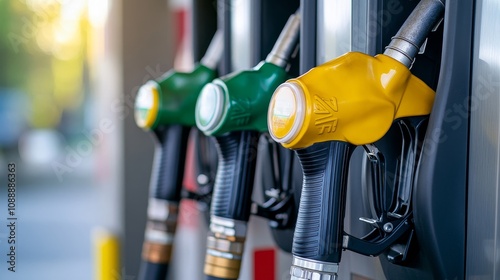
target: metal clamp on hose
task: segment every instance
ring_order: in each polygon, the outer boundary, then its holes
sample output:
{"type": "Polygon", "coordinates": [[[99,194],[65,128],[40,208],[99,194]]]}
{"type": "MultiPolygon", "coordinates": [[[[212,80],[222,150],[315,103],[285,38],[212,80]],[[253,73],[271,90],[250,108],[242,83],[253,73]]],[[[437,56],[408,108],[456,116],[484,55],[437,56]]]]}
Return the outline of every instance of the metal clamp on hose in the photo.
{"type": "Polygon", "coordinates": [[[178,203],[152,198],[150,198],[148,205],[148,219],[146,227],[142,256],[144,260],[154,263],[169,263],[170,261],[173,241],[177,223],[178,213],[178,203]]]}

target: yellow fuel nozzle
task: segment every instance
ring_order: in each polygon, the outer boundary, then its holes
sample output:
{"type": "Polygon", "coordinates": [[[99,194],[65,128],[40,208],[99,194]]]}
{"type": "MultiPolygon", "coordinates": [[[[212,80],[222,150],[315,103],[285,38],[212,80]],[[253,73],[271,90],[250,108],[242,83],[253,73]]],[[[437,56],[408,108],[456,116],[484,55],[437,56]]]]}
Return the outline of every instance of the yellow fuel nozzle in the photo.
{"type": "Polygon", "coordinates": [[[295,149],[307,147],[315,143],[335,140],[360,145],[372,143],[383,137],[389,129],[395,119],[405,117],[426,115],[430,113],[434,99],[435,92],[418,78],[412,75],[407,67],[391,57],[382,54],[374,57],[362,53],[352,52],[312,69],[300,77],[289,80],[278,87],[272,97],[268,112],[268,128],[273,139],[287,148],[295,149]]]}

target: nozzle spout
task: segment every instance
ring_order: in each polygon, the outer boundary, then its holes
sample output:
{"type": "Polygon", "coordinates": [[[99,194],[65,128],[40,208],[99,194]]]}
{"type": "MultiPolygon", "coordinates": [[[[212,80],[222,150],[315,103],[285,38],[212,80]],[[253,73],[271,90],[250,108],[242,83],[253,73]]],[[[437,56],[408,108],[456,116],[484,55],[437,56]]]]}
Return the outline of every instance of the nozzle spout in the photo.
{"type": "Polygon", "coordinates": [[[201,60],[200,63],[210,69],[215,70],[222,56],[224,50],[223,39],[223,33],[221,30],[217,30],[213,37],[211,42],[205,54],[201,60]]]}
{"type": "Polygon", "coordinates": [[[266,58],[265,62],[271,63],[283,68],[286,68],[289,60],[292,55],[296,49],[298,42],[299,38],[300,22],[300,15],[298,11],[292,15],[291,15],[276,42],[272,50],[266,58]]]}
{"type": "Polygon", "coordinates": [[[393,58],[410,68],[416,56],[429,33],[443,18],[444,6],[444,0],[422,0],[415,8],[398,32],[392,39],[391,43],[386,48],[384,54],[393,58]]]}

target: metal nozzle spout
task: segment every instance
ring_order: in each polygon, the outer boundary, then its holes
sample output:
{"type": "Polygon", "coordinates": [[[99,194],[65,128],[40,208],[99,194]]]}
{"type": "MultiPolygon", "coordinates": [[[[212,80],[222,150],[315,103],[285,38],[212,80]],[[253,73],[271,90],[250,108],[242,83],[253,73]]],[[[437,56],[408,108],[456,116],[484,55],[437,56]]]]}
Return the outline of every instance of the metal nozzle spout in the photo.
{"type": "Polygon", "coordinates": [[[266,58],[265,62],[271,63],[283,68],[287,67],[289,59],[292,55],[296,49],[298,42],[299,38],[300,22],[300,15],[298,11],[292,15],[291,15],[276,42],[272,50],[266,58]]]}
{"type": "Polygon", "coordinates": [[[416,56],[429,33],[442,19],[444,10],[444,0],[422,0],[415,8],[398,32],[392,39],[391,43],[386,48],[384,54],[393,58],[410,68],[416,56]]]}

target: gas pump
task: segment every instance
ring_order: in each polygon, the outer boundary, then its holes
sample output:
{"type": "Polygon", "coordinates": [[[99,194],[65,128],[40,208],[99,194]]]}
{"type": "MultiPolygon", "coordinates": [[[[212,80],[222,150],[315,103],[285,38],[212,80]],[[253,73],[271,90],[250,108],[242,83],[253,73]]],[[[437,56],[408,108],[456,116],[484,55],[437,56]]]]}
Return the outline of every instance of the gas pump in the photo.
{"type": "Polygon", "coordinates": [[[202,87],[216,77],[216,67],[222,55],[222,36],[221,32],[216,32],[205,55],[191,73],[183,73],[172,70],[166,73],[156,81],[149,81],[139,89],[135,104],[135,119],[138,126],[151,133],[156,145],[155,156],[150,185],[150,196],[148,204],[148,218],[143,246],[142,258],[143,262],[140,273],[140,279],[165,279],[170,261],[173,240],[175,233],[178,211],[178,204],[181,198],[182,183],[188,134],[195,123],[194,115],[195,103],[202,87]]]}
{"type": "MultiPolygon", "coordinates": [[[[499,24],[497,2],[493,0],[458,1],[431,0],[413,1],[378,0],[374,1],[301,0],[300,62],[301,76],[278,86],[286,76],[280,67],[259,65],[251,71],[239,72],[223,77],[204,89],[199,99],[196,120],[203,132],[215,137],[222,168],[218,170],[205,268],[209,279],[264,278],[252,275],[251,261],[244,254],[256,256],[250,237],[248,215],[265,216],[271,221],[275,243],[266,239],[265,249],[277,245],[286,252],[290,246],[290,234],[274,230],[282,226],[294,231],[292,279],[494,279],[498,273],[498,210],[499,200],[498,80],[500,69],[498,61],[499,37],[491,35],[499,24]],[[271,201],[287,190],[272,187],[298,185],[303,173],[292,165],[298,156],[305,179],[303,188],[292,189],[297,194],[302,192],[298,221],[295,229],[286,221],[250,199],[253,186],[273,186],[264,193],[271,201]],[[267,121],[272,138],[291,150],[278,149],[268,140],[267,166],[254,161],[258,149],[262,160],[257,136],[267,121]],[[264,96],[276,86],[267,120],[261,120],[264,96]],[[261,89],[257,84],[266,74],[269,78],[261,89]],[[265,170],[253,180],[253,168],[265,170]],[[440,26],[444,6],[446,13],[440,26]],[[437,32],[428,33],[438,26],[437,32]]],[[[253,51],[262,47],[266,40],[275,41],[274,35],[254,39],[271,27],[281,27],[276,17],[263,16],[265,23],[259,19],[261,6],[278,5],[291,10],[266,9],[288,15],[297,8],[288,1],[218,0],[219,28],[225,32],[225,50],[221,72],[225,74],[254,65],[264,57],[253,51]],[[241,11],[251,19],[249,28],[241,28],[241,11]],[[239,41],[240,49],[231,40],[239,41]]],[[[275,277],[290,273],[275,265],[275,277]]],[[[280,264],[288,263],[287,254],[279,251],[280,264]]],[[[214,1],[194,0],[210,6],[214,1]]],[[[198,162],[210,166],[204,158],[198,162]]]]}
{"type": "Polygon", "coordinates": [[[303,168],[304,180],[293,244],[294,261],[290,272],[292,279],[336,279],[343,250],[349,250],[369,256],[375,256],[384,253],[390,262],[401,264],[406,261],[412,242],[414,229],[411,196],[415,179],[415,172],[418,166],[427,117],[430,113],[434,99],[434,91],[409,71],[417,54],[429,33],[442,19],[444,4],[440,1],[425,0],[420,2],[383,53],[374,57],[359,53],[352,52],[324,64],[295,79],[291,79],[278,87],[273,96],[269,107],[268,120],[270,135],[285,147],[295,149],[303,168]],[[349,160],[355,146],[363,146],[368,157],[373,205],[376,215],[374,219],[363,219],[374,228],[368,235],[358,238],[343,232],[349,160]],[[385,159],[375,143],[387,134],[390,129],[398,129],[402,136],[402,148],[392,197],[387,202],[385,159]]]}
{"type": "Polygon", "coordinates": [[[205,273],[208,279],[237,279],[239,275],[247,228],[247,224],[252,208],[251,196],[253,187],[258,138],[259,132],[266,131],[266,112],[271,94],[279,84],[286,80],[289,61],[297,48],[300,23],[300,18],[297,12],[290,17],[282,31],[271,52],[266,59],[250,70],[233,73],[217,79],[205,86],[200,94],[196,107],[196,123],[198,128],[208,136],[215,136],[219,157],[218,169],[212,199],[210,229],[207,240],[207,247],[205,263],[205,273]]]}

